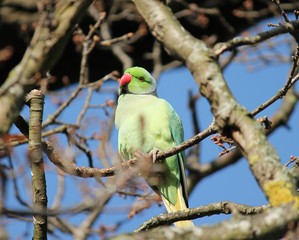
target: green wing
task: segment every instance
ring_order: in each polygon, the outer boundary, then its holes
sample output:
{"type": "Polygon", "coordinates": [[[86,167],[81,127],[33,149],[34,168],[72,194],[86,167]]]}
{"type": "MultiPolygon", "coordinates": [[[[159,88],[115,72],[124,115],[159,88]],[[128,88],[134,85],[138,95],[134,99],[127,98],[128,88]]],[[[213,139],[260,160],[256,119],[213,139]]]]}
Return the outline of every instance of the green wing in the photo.
{"type": "MultiPolygon", "coordinates": [[[[184,132],[182,123],[178,115],[175,111],[173,111],[170,117],[170,128],[172,136],[176,144],[177,145],[178,145],[184,141],[184,132]]],[[[181,152],[177,154],[178,160],[180,180],[180,183],[182,187],[183,196],[187,207],[188,207],[188,202],[187,187],[186,183],[185,170],[184,166],[185,156],[184,151],[181,151],[181,152]]]]}
{"type": "MultiPolygon", "coordinates": [[[[184,170],[184,159],[185,157],[183,152],[179,153],[167,158],[164,162],[168,169],[168,173],[165,174],[165,182],[157,187],[160,193],[170,202],[175,205],[177,200],[178,188],[182,187],[183,197],[187,206],[186,182],[184,170]]],[[[169,139],[166,147],[161,150],[166,150],[183,142],[184,137],[184,133],[182,124],[180,118],[170,105],[165,100],[161,99],[159,100],[163,101],[167,110],[168,114],[168,119],[169,139]]]]}

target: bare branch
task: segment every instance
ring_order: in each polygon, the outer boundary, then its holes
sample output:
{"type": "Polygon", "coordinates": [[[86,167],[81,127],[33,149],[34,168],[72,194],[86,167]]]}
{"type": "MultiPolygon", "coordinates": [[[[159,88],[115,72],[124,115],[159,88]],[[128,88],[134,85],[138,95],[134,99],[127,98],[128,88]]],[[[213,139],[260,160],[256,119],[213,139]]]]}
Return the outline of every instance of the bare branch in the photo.
{"type": "Polygon", "coordinates": [[[91,0],[82,0],[74,2],[70,1],[65,1],[61,3],[59,8],[55,9],[52,16],[51,23],[53,23],[50,29],[44,21],[48,21],[46,12],[43,13],[31,42],[21,62],[11,72],[8,78],[1,88],[0,98],[0,102],[2,106],[1,110],[0,119],[1,124],[0,131],[0,135],[6,134],[12,124],[19,114],[20,109],[23,105],[23,101],[26,93],[33,89],[36,84],[44,73],[50,69],[60,56],[61,50],[64,46],[73,29],[74,25],[80,18],[91,3],[91,0]]]}
{"type": "Polygon", "coordinates": [[[236,37],[229,41],[224,43],[219,43],[215,45],[214,50],[215,55],[218,56],[227,51],[230,51],[237,48],[238,47],[248,45],[254,45],[256,44],[264,41],[278,35],[287,33],[291,33],[294,31],[298,31],[299,29],[299,25],[298,21],[292,21],[287,24],[289,25],[280,25],[277,27],[268,31],[263,32],[251,37],[236,37]]]}
{"type": "Polygon", "coordinates": [[[229,214],[233,213],[232,209],[236,210],[239,214],[246,215],[252,215],[261,213],[269,207],[265,206],[254,207],[235,203],[226,201],[223,202],[215,203],[195,208],[191,208],[184,212],[180,211],[175,213],[161,214],[152,218],[145,222],[137,229],[133,232],[138,232],[151,229],[160,226],[164,225],[168,225],[174,222],[184,220],[188,220],[205,217],[206,216],[211,216],[217,214],[229,214]]]}
{"type": "Polygon", "coordinates": [[[284,17],[285,21],[286,22],[290,22],[290,20],[289,20],[287,15],[282,6],[280,0],[272,0],[272,2],[274,2],[277,7],[280,11],[282,16],[284,17]]]}
{"type": "Polygon", "coordinates": [[[175,228],[163,227],[147,231],[136,233],[122,234],[111,239],[116,240],[125,240],[137,238],[144,239],[150,238],[151,239],[175,240],[179,239],[190,240],[196,239],[215,240],[221,239],[226,240],[234,239],[237,240],[245,239],[252,240],[275,239],[280,239],[283,235],[288,226],[289,222],[294,222],[298,221],[299,217],[298,211],[295,211],[292,203],[275,208],[271,208],[263,211],[262,213],[250,216],[240,216],[212,225],[193,228],[182,231],[175,228]],[[269,224],[270,218],[271,220],[271,224],[269,224]]]}
{"type": "Polygon", "coordinates": [[[48,116],[48,118],[44,121],[43,125],[43,129],[44,128],[55,122],[60,115],[65,109],[65,108],[69,106],[74,99],[76,99],[76,98],[83,88],[98,88],[102,83],[103,82],[113,77],[113,72],[109,74],[108,74],[102,78],[95,82],[87,84],[82,84],[78,85],[66,101],[64,101],[54,113],[48,116]]]}
{"type": "Polygon", "coordinates": [[[299,46],[297,46],[296,51],[293,57],[292,56],[293,63],[288,79],[284,86],[280,89],[278,90],[276,94],[267,101],[259,106],[250,113],[254,116],[268,107],[272,104],[279,99],[280,99],[285,96],[287,92],[291,89],[298,80],[299,78],[299,74],[296,74],[298,68],[299,52],[299,46]]]}
{"type": "MultiPolygon", "coordinates": [[[[29,153],[30,164],[32,179],[33,205],[33,209],[39,211],[46,212],[48,199],[47,198],[46,181],[45,176],[43,159],[42,154],[42,145],[41,140],[43,108],[44,102],[44,96],[39,90],[33,90],[27,95],[27,99],[26,99],[30,106],[30,114],[29,137],[28,151],[29,153]]],[[[47,239],[47,216],[35,215],[33,217],[34,228],[34,232],[33,239],[47,239]]]]}
{"type": "Polygon", "coordinates": [[[250,117],[247,111],[235,101],[223,77],[212,50],[207,47],[204,42],[194,38],[184,29],[166,6],[161,1],[152,0],[146,2],[135,0],[136,7],[145,19],[151,30],[153,35],[163,44],[168,53],[174,57],[184,61],[200,87],[200,92],[210,103],[212,112],[215,117],[215,122],[220,133],[225,132],[226,135],[231,136],[244,155],[247,159],[252,172],[273,207],[292,202],[299,202],[297,191],[294,180],[280,163],[279,157],[273,147],[267,140],[261,127],[257,127],[256,121],[250,117]],[[176,39],[176,45],[172,40],[176,39]],[[286,195],[288,197],[276,197],[286,195]]]}

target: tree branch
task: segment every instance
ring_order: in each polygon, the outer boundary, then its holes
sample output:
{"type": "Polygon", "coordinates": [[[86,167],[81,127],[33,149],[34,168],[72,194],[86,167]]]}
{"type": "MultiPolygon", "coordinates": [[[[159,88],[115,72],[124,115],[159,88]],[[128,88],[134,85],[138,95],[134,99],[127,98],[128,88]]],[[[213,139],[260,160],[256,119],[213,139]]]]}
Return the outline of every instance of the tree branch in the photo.
{"type": "MultiPolygon", "coordinates": [[[[115,172],[123,168],[128,168],[134,166],[138,160],[135,158],[124,162],[118,166],[107,168],[101,169],[97,168],[85,167],[79,167],[74,164],[66,159],[62,160],[58,152],[57,152],[52,144],[44,139],[42,139],[42,146],[43,150],[46,154],[51,162],[57,167],[68,174],[76,176],[85,178],[96,177],[107,177],[115,175],[115,172]]],[[[213,122],[208,128],[204,130],[200,133],[178,145],[168,150],[161,152],[157,153],[157,160],[161,160],[178,153],[198,143],[207,137],[216,132],[216,128],[213,122]]],[[[25,137],[28,137],[28,131],[29,127],[28,124],[24,118],[19,115],[15,122],[15,124],[25,137]]]]}
{"type": "MultiPolygon", "coordinates": [[[[42,153],[41,135],[42,125],[41,127],[43,112],[44,96],[40,91],[36,90],[32,90],[27,97],[27,101],[30,106],[30,112],[29,135],[29,142],[28,147],[32,180],[33,207],[33,209],[38,211],[45,212],[47,211],[47,202],[46,183],[43,160],[42,153]]],[[[33,217],[34,228],[34,232],[33,239],[47,239],[47,215],[36,215],[36,213],[33,217]]]]}
{"type": "Polygon", "coordinates": [[[177,221],[194,219],[217,214],[225,214],[238,213],[244,215],[252,215],[256,214],[261,213],[269,207],[267,205],[263,206],[256,207],[240,204],[235,203],[227,201],[216,203],[195,208],[191,208],[185,211],[180,211],[173,213],[161,214],[152,218],[145,222],[137,229],[133,232],[138,232],[158,227],[158,226],[167,225],[177,221]]]}
{"type": "Polygon", "coordinates": [[[1,88],[0,95],[1,110],[0,111],[0,120],[1,124],[0,129],[0,136],[1,136],[7,133],[11,125],[17,117],[23,105],[24,97],[36,84],[40,79],[43,74],[51,68],[58,59],[74,26],[84,13],[92,1],[90,0],[81,0],[77,1],[64,1],[59,4],[59,8],[53,9],[52,19],[48,19],[47,11],[43,12],[36,30],[29,46],[26,51],[22,60],[10,73],[7,79],[1,88]]]}
{"type": "Polygon", "coordinates": [[[230,51],[237,48],[237,47],[249,45],[254,45],[258,43],[262,42],[275,36],[277,36],[281,34],[290,33],[293,31],[299,31],[299,22],[297,21],[292,21],[285,25],[280,25],[277,27],[268,31],[263,32],[251,37],[236,37],[224,43],[219,43],[215,45],[214,50],[215,55],[218,56],[222,54],[227,51],[230,51]]]}
{"type": "Polygon", "coordinates": [[[206,46],[205,43],[191,36],[181,25],[166,6],[160,1],[154,0],[146,1],[135,0],[136,7],[147,23],[156,39],[162,43],[169,54],[175,58],[182,60],[187,66],[193,75],[194,79],[200,87],[200,92],[210,103],[212,112],[215,117],[215,122],[218,129],[223,134],[233,138],[234,141],[248,161],[252,172],[269,201],[272,206],[277,206],[292,202],[296,202],[299,209],[299,199],[294,179],[288,173],[287,169],[281,165],[277,153],[267,140],[263,130],[259,124],[255,121],[243,107],[239,105],[232,95],[224,79],[213,51],[206,46]]]}
{"type": "Polygon", "coordinates": [[[250,216],[238,216],[229,220],[217,224],[193,228],[183,231],[179,229],[166,227],[157,228],[150,231],[145,231],[137,233],[124,234],[111,238],[114,240],[145,239],[168,240],[178,240],[182,239],[187,240],[199,239],[212,240],[232,240],[230,239],[239,240],[244,239],[251,240],[280,239],[287,229],[290,222],[296,222],[299,218],[299,214],[292,204],[290,204],[268,209],[259,214],[250,216]]]}
{"type": "MultiPolygon", "coordinates": [[[[190,171],[188,185],[188,191],[191,192],[194,187],[195,187],[197,183],[205,177],[210,175],[228,166],[237,162],[242,156],[240,151],[238,148],[214,160],[204,164],[200,164],[196,161],[188,161],[186,167],[190,171]]],[[[290,117],[294,111],[298,101],[298,96],[295,92],[293,88],[291,88],[283,99],[282,105],[280,107],[274,114],[270,119],[272,123],[271,128],[266,130],[265,133],[268,135],[275,131],[278,127],[286,125],[290,117]]],[[[293,173],[295,178],[299,180],[299,172],[298,168],[293,169],[289,170],[293,173]],[[298,171],[298,173],[294,173],[298,171]]],[[[253,116],[255,113],[255,111],[251,111],[250,114],[253,116]]]]}

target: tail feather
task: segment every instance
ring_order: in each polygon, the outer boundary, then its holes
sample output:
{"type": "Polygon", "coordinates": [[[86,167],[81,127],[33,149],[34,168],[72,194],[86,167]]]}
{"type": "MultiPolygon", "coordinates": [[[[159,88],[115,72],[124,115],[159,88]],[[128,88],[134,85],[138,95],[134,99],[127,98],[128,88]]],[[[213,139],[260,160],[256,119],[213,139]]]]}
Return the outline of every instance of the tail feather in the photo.
{"type": "MultiPolygon", "coordinates": [[[[180,186],[177,191],[177,200],[175,205],[174,205],[167,200],[163,195],[161,195],[162,197],[163,202],[166,208],[168,213],[172,213],[181,210],[181,211],[188,210],[188,209],[186,206],[185,200],[184,200],[182,192],[182,188],[180,186]]],[[[191,228],[195,226],[191,220],[185,220],[183,221],[179,221],[174,223],[175,226],[179,228],[191,228]]]]}

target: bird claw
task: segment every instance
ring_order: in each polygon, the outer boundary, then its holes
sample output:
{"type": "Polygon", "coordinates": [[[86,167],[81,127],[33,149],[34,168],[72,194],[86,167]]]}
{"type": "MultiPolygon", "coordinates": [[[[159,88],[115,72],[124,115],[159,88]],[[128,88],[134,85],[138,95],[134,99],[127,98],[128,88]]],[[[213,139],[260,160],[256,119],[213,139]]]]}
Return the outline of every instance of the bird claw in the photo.
{"type": "Polygon", "coordinates": [[[153,161],[153,163],[155,163],[159,160],[157,160],[157,156],[158,154],[161,150],[157,148],[155,148],[151,150],[149,154],[151,157],[153,161]]]}
{"type": "Polygon", "coordinates": [[[157,164],[162,162],[156,159],[158,154],[161,150],[157,148],[152,149],[148,154],[146,154],[140,151],[135,151],[134,155],[137,159],[137,164],[138,174],[142,175],[146,180],[150,186],[158,186],[165,183],[165,175],[164,173],[166,172],[165,165],[163,164],[157,164]]]}

